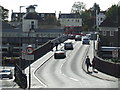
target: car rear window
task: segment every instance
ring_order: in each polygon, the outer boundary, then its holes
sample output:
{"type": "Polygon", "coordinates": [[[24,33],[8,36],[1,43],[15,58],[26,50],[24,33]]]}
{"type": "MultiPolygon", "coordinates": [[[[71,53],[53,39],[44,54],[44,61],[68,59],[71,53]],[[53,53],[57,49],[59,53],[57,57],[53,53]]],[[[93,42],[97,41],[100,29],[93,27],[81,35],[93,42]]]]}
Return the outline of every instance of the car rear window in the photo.
{"type": "Polygon", "coordinates": [[[88,39],[82,39],[85,40],[90,40],[88,39]]]}
{"type": "Polygon", "coordinates": [[[3,70],[1,71],[0,72],[10,72],[10,70],[3,70]]]}

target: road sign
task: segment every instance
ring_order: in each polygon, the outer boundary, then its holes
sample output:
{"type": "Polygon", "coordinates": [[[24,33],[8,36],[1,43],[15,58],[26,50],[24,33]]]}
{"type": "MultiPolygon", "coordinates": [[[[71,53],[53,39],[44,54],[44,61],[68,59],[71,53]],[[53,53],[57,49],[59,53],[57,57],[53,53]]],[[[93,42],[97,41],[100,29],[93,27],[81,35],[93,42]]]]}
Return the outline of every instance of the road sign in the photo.
{"type": "Polygon", "coordinates": [[[114,49],[112,52],[112,56],[114,57],[118,57],[118,49],[114,49]]]}
{"type": "Polygon", "coordinates": [[[25,60],[34,60],[34,55],[25,55],[25,60]]]}
{"type": "Polygon", "coordinates": [[[34,50],[32,47],[27,47],[26,50],[27,55],[28,54],[32,54],[34,50]]]}

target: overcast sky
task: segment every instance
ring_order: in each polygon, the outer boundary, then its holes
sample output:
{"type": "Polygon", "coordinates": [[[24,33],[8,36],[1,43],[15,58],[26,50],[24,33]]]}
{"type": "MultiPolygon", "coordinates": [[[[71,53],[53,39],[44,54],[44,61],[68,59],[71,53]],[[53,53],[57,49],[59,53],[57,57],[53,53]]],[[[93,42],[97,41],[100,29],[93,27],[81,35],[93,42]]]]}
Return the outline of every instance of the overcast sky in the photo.
{"type": "Polygon", "coordinates": [[[14,12],[19,12],[19,7],[22,6],[27,6],[25,7],[24,7],[20,10],[23,12],[27,11],[26,10],[26,7],[30,5],[37,4],[38,6],[36,7],[36,11],[40,13],[54,13],[56,11],[58,14],[60,10],[62,13],[70,13],[72,6],[74,3],[74,2],[81,1],[79,2],[84,2],[86,4],[86,8],[88,9],[94,5],[94,3],[100,4],[99,5],[101,9],[102,10],[106,10],[110,7],[115,4],[119,4],[118,3],[120,0],[0,0],[0,5],[6,8],[7,9],[9,9],[9,12],[10,14],[12,9],[14,12]]]}

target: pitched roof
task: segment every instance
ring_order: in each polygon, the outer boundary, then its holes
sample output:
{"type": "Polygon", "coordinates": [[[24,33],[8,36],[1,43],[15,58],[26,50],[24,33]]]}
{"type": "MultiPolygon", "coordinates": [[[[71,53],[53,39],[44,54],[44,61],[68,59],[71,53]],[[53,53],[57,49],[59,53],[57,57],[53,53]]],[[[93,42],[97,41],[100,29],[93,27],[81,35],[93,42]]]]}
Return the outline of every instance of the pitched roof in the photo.
{"type": "Polygon", "coordinates": [[[33,12],[29,12],[29,14],[28,12],[24,18],[25,19],[34,19],[38,20],[39,19],[39,15],[38,14],[34,12],[33,14],[33,12]]]}
{"type": "Polygon", "coordinates": [[[118,21],[114,21],[110,18],[106,18],[100,25],[100,27],[118,27],[119,25],[118,26],[118,21]]]}
{"type": "Polygon", "coordinates": [[[0,22],[2,22],[2,29],[13,29],[13,28],[9,23],[4,21],[0,19],[0,22]]]}
{"type": "Polygon", "coordinates": [[[81,18],[81,15],[79,14],[73,13],[69,13],[71,14],[59,14],[59,18],[81,18]]]}

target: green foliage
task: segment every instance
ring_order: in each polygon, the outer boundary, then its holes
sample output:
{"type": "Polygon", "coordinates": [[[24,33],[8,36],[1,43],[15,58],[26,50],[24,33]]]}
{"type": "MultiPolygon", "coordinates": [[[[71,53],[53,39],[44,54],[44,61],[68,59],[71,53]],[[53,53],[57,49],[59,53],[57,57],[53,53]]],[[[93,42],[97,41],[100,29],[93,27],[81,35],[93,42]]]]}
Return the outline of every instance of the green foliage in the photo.
{"type": "Polygon", "coordinates": [[[85,4],[82,2],[78,2],[80,1],[76,2],[75,2],[72,7],[71,12],[72,13],[77,13],[81,14],[85,9],[85,4]]]}
{"type": "Polygon", "coordinates": [[[59,25],[59,23],[56,18],[55,16],[47,16],[45,20],[39,23],[42,25],[59,25]]]}
{"type": "Polygon", "coordinates": [[[48,16],[46,20],[47,23],[50,24],[55,24],[56,22],[56,17],[54,16],[48,16]]]}
{"type": "Polygon", "coordinates": [[[112,5],[108,10],[106,13],[106,16],[110,18],[114,21],[118,21],[118,17],[120,16],[120,7],[116,5],[112,5]]]}
{"type": "Polygon", "coordinates": [[[92,30],[93,30],[94,22],[94,16],[91,15],[91,10],[85,10],[82,14],[83,23],[83,27],[85,31],[92,30]]]}
{"type": "Polygon", "coordinates": [[[2,20],[7,21],[8,21],[8,14],[9,10],[4,8],[3,6],[0,6],[2,9],[2,20]]]}
{"type": "Polygon", "coordinates": [[[82,15],[83,23],[83,29],[86,31],[91,31],[96,30],[95,22],[96,18],[96,10],[98,14],[100,11],[100,9],[99,4],[94,3],[93,7],[87,10],[83,11],[81,15],[82,15]]]}

